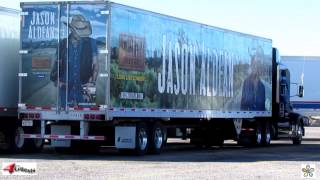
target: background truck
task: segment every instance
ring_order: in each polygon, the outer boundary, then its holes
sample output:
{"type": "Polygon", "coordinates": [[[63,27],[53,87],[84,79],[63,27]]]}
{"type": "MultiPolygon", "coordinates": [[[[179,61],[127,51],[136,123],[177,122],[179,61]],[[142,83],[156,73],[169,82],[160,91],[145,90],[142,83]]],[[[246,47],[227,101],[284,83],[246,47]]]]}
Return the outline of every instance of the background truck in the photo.
{"type": "Polygon", "coordinates": [[[233,139],[244,145],[269,145],[271,139],[286,136],[292,138],[294,144],[300,144],[304,131],[301,117],[290,109],[290,75],[288,70],[278,66],[279,54],[272,46],[272,40],[201,24],[156,13],[110,2],[80,2],[21,3],[21,59],[19,78],[20,89],[19,98],[19,116],[26,131],[22,136],[26,139],[48,139],[58,152],[98,150],[101,145],[113,145],[122,152],[132,151],[138,154],[159,153],[169,137],[191,138],[191,143],[202,146],[222,145],[225,139],[233,139]]]}
{"type": "Polygon", "coordinates": [[[18,52],[20,47],[19,43],[20,29],[19,23],[20,19],[19,11],[2,7],[0,7],[0,50],[1,54],[0,59],[0,150],[3,152],[16,152],[21,151],[24,144],[24,140],[21,135],[23,132],[23,128],[18,124],[22,122],[18,120],[18,111],[17,111],[19,87],[18,84],[18,79],[19,65],[20,57],[18,52]]]}
{"type": "Polygon", "coordinates": [[[296,85],[291,85],[291,101],[294,111],[298,112],[303,115],[307,117],[313,117],[315,118],[320,116],[320,92],[318,91],[319,87],[318,83],[316,83],[320,81],[320,78],[316,75],[318,71],[318,67],[320,66],[320,57],[312,56],[281,56],[281,63],[285,65],[290,71],[292,76],[292,81],[290,81],[296,85]],[[295,97],[296,91],[295,87],[301,84],[305,87],[305,94],[303,98],[300,98],[296,96],[295,97]]]}

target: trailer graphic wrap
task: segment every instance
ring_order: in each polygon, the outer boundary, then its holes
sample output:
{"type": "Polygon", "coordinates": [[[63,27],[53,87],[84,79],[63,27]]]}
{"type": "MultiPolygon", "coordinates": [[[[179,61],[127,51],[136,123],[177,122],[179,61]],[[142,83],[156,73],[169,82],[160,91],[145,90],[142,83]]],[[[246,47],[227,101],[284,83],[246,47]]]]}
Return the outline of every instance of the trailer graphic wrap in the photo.
{"type": "Polygon", "coordinates": [[[105,4],[85,4],[87,3],[76,4],[60,3],[62,4],[38,5],[35,7],[27,5],[23,6],[23,11],[28,13],[23,17],[22,34],[22,49],[29,52],[22,57],[22,72],[27,73],[27,77],[23,78],[22,83],[22,93],[21,102],[31,106],[41,107],[45,106],[54,107],[56,106],[63,110],[69,107],[86,107],[97,106],[105,103],[106,95],[105,91],[106,87],[106,79],[98,76],[99,74],[106,73],[106,53],[107,15],[100,13],[107,9],[105,4]]]}
{"type": "Polygon", "coordinates": [[[50,74],[53,62],[56,58],[56,54],[58,45],[58,7],[50,5],[42,5],[35,8],[32,6],[27,6],[23,7],[23,12],[27,12],[27,15],[23,16],[21,34],[21,49],[29,52],[22,55],[22,73],[27,73],[27,76],[22,78],[22,89],[23,87],[21,102],[37,106],[55,106],[57,93],[56,89],[52,83],[50,83],[50,74]]]}
{"type": "Polygon", "coordinates": [[[271,111],[271,86],[272,46],[271,40],[264,39],[181,20],[119,5],[113,3],[111,11],[111,56],[110,97],[112,107],[160,108],[195,109],[237,111],[271,111]]]}

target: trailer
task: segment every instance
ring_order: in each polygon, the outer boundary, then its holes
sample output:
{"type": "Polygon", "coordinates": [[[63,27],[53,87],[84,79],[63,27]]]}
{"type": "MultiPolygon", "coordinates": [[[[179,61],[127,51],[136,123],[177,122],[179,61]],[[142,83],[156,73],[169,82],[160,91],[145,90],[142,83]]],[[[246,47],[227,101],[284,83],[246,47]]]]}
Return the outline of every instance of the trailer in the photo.
{"type": "Polygon", "coordinates": [[[290,86],[289,73],[287,69],[281,69],[277,64],[279,57],[278,51],[272,48],[272,40],[219,28],[106,1],[102,2],[55,2],[21,3],[21,59],[19,78],[19,117],[24,128],[29,129],[28,133],[21,134],[24,139],[48,139],[58,152],[75,151],[88,151],[97,150],[102,145],[113,145],[121,152],[134,152],[141,155],[147,153],[159,153],[169,137],[191,138],[191,143],[202,146],[222,145],[225,139],[233,139],[244,145],[269,145],[272,138],[277,138],[284,134],[291,138],[295,144],[300,144],[304,131],[299,114],[290,111],[287,91],[282,90],[290,86]]]}
{"type": "Polygon", "coordinates": [[[24,146],[24,142],[22,138],[19,138],[23,132],[23,128],[19,125],[20,121],[18,119],[18,87],[18,79],[19,65],[20,57],[18,53],[20,47],[19,42],[20,31],[19,33],[20,25],[19,27],[20,17],[19,12],[20,11],[3,7],[0,7],[0,50],[1,54],[0,59],[0,123],[0,152],[17,152],[21,151],[23,146],[24,146]]]}
{"type": "Polygon", "coordinates": [[[320,88],[318,84],[314,82],[319,82],[320,80],[316,75],[318,71],[318,67],[320,66],[320,57],[314,56],[281,56],[281,63],[285,65],[291,71],[292,77],[292,82],[294,83],[291,87],[291,101],[293,109],[303,115],[307,117],[315,117],[320,115],[320,94],[318,90],[320,88]],[[299,85],[303,85],[305,89],[305,94],[303,98],[300,98],[296,96],[297,93],[295,87],[295,86],[299,85]]]}

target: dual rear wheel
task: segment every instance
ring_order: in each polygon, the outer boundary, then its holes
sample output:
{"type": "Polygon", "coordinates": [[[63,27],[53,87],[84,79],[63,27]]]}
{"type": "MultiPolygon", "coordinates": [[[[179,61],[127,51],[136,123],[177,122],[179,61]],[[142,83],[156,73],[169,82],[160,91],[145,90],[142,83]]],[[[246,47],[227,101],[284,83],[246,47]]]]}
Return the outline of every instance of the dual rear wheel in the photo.
{"type": "Polygon", "coordinates": [[[261,122],[257,122],[257,124],[255,138],[256,139],[254,143],[258,146],[266,146],[270,145],[271,141],[271,137],[270,124],[268,121],[263,121],[261,122]]]}
{"type": "MultiPolygon", "coordinates": [[[[31,153],[39,152],[42,150],[43,146],[43,139],[26,139],[22,136],[25,132],[25,131],[21,126],[15,125],[11,125],[13,126],[10,126],[6,129],[2,129],[0,133],[1,139],[1,151],[7,153],[20,153],[24,152],[31,153]]],[[[34,128],[30,131],[34,132],[34,128]]]]}
{"type": "Polygon", "coordinates": [[[143,122],[139,122],[137,123],[136,124],[136,130],[135,143],[136,141],[135,149],[131,150],[127,149],[120,149],[118,150],[122,153],[133,153],[137,155],[143,155],[148,153],[151,154],[160,154],[161,151],[164,146],[166,137],[166,133],[165,129],[161,123],[159,122],[150,123],[149,125],[143,122]]]}
{"type": "Polygon", "coordinates": [[[238,142],[239,145],[248,146],[266,146],[270,145],[271,141],[271,127],[270,122],[266,121],[256,121],[255,123],[248,127],[242,129],[245,129],[245,132],[242,131],[239,137],[238,142]]]}

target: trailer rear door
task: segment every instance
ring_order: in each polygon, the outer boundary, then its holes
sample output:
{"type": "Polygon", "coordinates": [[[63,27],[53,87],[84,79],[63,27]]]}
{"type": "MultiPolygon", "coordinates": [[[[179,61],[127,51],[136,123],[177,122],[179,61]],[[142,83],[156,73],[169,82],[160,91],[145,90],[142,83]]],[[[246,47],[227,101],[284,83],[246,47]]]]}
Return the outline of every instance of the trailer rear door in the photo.
{"type": "Polygon", "coordinates": [[[56,108],[58,112],[72,110],[79,108],[91,108],[106,104],[107,66],[108,53],[107,48],[108,10],[107,3],[103,2],[96,3],[94,2],[64,2],[60,3],[32,3],[22,4],[23,19],[21,27],[22,55],[20,74],[20,102],[33,107],[43,107],[56,108]]]}
{"type": "Polygon", "coordinates": [[[20,69],[20,102],[27,104],[30,108],[31,106],[44,107],[53,107],[57,106],[57,87],[50,79],[50,75],[53,64],[57,57],[59,38],[59,4],[21,4],[22,11],[21,32],[21,48],[20,53],[22,57],[20,69]]]}

